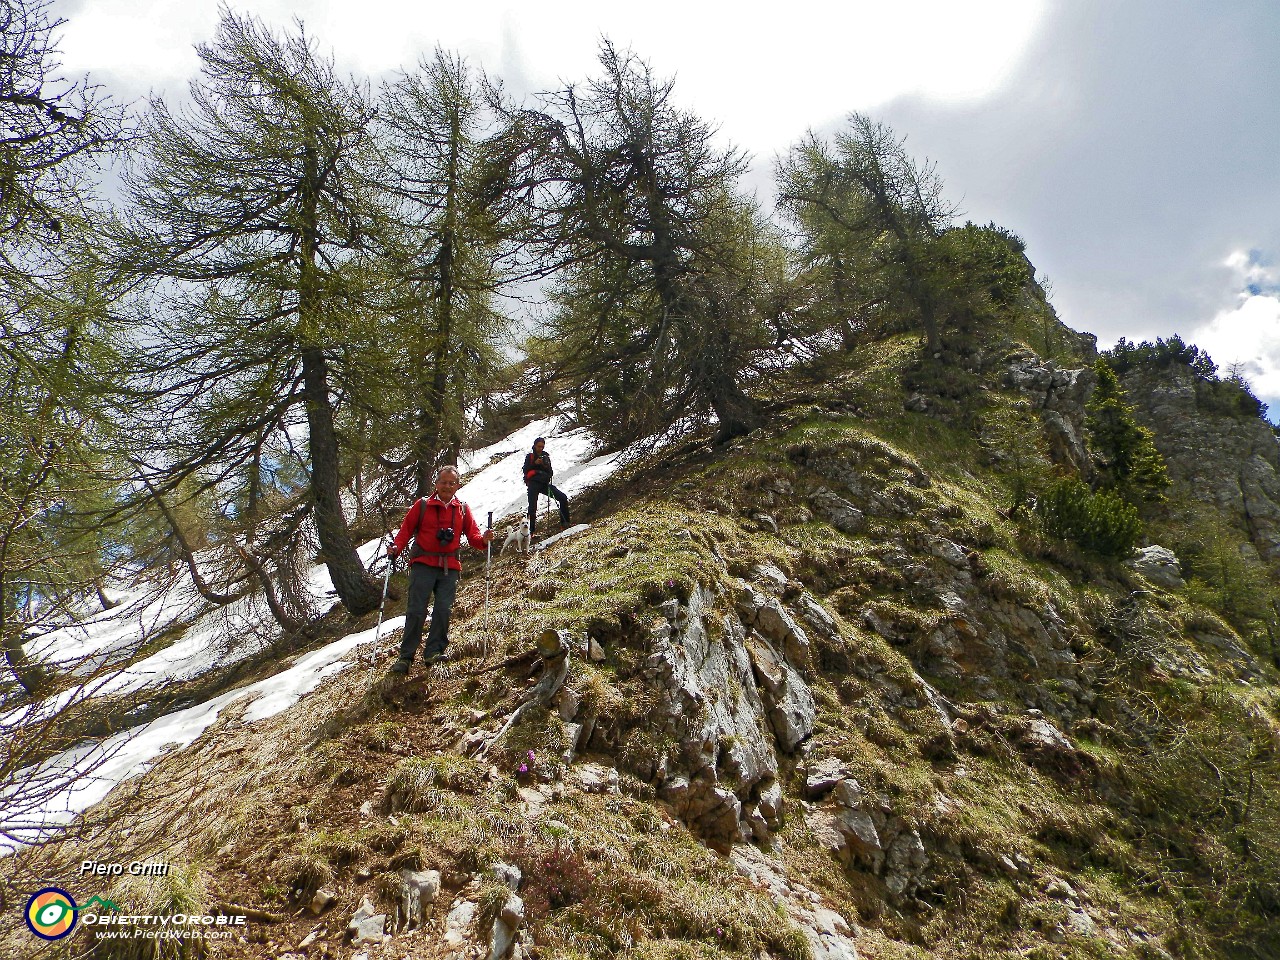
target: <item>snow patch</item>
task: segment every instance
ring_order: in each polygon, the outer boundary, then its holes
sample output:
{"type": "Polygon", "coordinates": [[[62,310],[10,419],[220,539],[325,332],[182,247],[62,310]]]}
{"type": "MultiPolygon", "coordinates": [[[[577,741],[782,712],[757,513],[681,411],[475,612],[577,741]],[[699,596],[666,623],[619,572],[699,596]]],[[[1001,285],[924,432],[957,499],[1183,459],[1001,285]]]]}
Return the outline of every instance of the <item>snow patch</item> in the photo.
{"type": "MultiPolygon", "coordinates": [[[[74,820],[76,816],[105,797],[114,786],[149,769],[161,754],[190,745],[216,720],[220,711],[231,703],[247,698],[251,700],[242,722],[253,723],[283,712],[317,687],[325,678],[350,669],[364,669],[352,655],[361,645],[375,641],[375,627],[345,637],[299,658],[293,666],[267,679],[224,693],[202,704],[180,710],[112,736],[101,743],[83,745],[19,773],[0,792],[0,856],[11,854],[18,846],[45,841],[74,820]]],[[[383,632],[403,628],[403,616],[382,623],[383,632]]]]}

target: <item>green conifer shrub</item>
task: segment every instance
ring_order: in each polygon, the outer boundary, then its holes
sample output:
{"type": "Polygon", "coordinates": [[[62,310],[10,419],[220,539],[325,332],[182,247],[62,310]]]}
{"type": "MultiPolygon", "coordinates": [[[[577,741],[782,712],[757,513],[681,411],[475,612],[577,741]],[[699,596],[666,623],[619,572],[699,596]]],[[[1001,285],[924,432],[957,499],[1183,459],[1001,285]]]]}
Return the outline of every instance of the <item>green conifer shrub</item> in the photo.
{"type": "Polygon", "coordinates": [[[1072,542],[1084,549],[1109,557],[1124,559],[1133,553],[1141,533],[1141,522],[1136,508],[1119,495],[1106,491],[1092,492],[1086,484],[1073,476],[1054,482],[1037,500],[1035,510],[1045,535],[1072,542]]]}
{"type": "Polygon", "coordinates": [[[1138,424],[1117,376],[1105,359],[1100,358],[1094,363],[1098,381],[1094,393],[1087,406],[1086,422],[1098,470],[1099,486],[1111,491],[1132,502],[1160,500],[1170,483],[1164,459],[1155,447],[1152,431],[1138,424]]]}

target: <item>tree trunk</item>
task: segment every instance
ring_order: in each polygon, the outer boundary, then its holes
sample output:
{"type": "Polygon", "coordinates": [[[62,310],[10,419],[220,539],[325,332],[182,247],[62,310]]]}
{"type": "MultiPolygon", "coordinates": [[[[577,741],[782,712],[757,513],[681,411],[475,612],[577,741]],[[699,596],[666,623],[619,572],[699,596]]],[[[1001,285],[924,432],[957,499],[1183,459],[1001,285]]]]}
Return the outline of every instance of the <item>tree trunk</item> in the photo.
{"type": "Polygon", "coordinates": [[[30,660],[22,648],[20,638],[10,631],[5,634],[4,649],[4,657],[9,670],[28,695],[37,696],[44,687],[48,678],[44,668],[30,660]]]}
{"type": "Polygon", "coordinates": [[[100,579],[96,576],[93,580],[93,586],[103,611],[108,611],[119,605],[117,601],[113,601],[106,595],[100,579]]]}
{"type": "Polygon", "coordinates": [[[302,352],[304,395],[308,422],[311,466],[311,492],[315,508],[315,519],[322,561],[326,564],[338,596],[351,614],[358,617],[378,608],[381,596],[378,586],[368,575],[358,556],[347,525],[341,502],[338,448],[330,403],[327,362],[320,347],[309,347],[302,352]]]}
{"type": "Polygon", "coordinates": [[[318,207],[320,177],[316,148],[310,147],[304,159],[304,177],[301,201],[301,223],[299,253],[298,305],[303,376],[303,394],[308,422],[311,469],[310,488],[315,510],[315,520],[322,561],[326,564],[337,594],[352,616],[359,617],[379,607],[380,591],[361,563],[350,535],[342,505],[338,444],[330,397],[328,363],[319,340],[319,289],[316,264],[319,244],[318,207]]]}
{"type": "Polygon", "coordinates": [[[749,433],[761,426],[762,418],[756,402],[744,392],[732,377],[726,374],[716,377],[711,386],[709,393],[710,402],[720,422],[720,428],[718,438],[721,442],[749,433]]]}
{"type": "Polygon", "coordinates": [[[455,112],[450,119],[450,153],[446,173],[445,212],[435,266],[437,282],[436,301],[438,305],[434,357],[434,368],[419,415],[419,465],[417,497],[425,496],[433,487],[435,466],[442,461],[447,433],[452,441],[454,432],[445,428],[446,397],[453,331],[455,288],[455,246],[457,241],[460,163],[461,129],[459,118],[455,112]]]}
{"type": "Polygon", "coordinates": [[[29,695],[36,696],[49,679],[43,667],[29,659],[22,645],[21,629],[8,615],[8,598],[3,576],[0,574],[0,633],[3,637],[3,652],[5,661],[11,673],[29,695]]]}

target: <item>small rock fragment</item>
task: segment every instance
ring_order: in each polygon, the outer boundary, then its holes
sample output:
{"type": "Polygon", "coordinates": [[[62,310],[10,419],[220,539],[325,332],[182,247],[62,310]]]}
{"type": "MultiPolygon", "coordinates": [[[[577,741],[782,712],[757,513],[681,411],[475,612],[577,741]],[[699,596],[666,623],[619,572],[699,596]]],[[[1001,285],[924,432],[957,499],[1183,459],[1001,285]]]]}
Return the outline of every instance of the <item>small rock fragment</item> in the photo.
{"type": "Polygon", "coordinates": [[[309,909],[313,914],[318,915],[335,903],[337,898],[334,892],[324,888],[317,890],[309,904],[309,909]]]}

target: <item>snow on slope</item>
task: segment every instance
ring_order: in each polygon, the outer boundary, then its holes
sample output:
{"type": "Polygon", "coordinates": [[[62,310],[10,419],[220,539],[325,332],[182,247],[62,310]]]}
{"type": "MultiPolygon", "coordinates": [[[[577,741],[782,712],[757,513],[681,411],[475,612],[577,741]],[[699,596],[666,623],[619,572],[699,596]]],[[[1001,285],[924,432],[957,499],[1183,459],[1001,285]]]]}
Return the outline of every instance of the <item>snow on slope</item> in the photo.
{"type": "Polygon", "coordinates": [[[531,423],[499,442],[463,456],[459,465],[465,477],[470,470],[478,469],[477,473],[468,477],[457,496],[469,504],[482,522],[486,511],[493,510],[496,522],[511,516],[522,516],[527,512],[528,499],[522,473],[523,460],[537,437],[546,437],[546,449],[555,468],[553,484],[571,498],[583,489],[604,479],[616,470],[624,453],[608,454],[592,458],[591,454],[598,445],[597,439],[586,429],[567,430],[561,418],[549,418],[531,423]]]}
{"type": "MultiPolygon", "coordinates": [[[[43,702],[0,714],[0,730],[45,719],[74,701],[96,696],[140,691],[176,680],[191,679],[216,667],[227,666],[254,654],[273,638],[275,630],[259,599],[251,595],[223,608],[209,609],[187,581],[181,580],[161,591],[125,591],[122,605],[30,641],[28,652],[51,664],[87,673],[131,652],[147,637],[177,622],[192,621],[182,637],[168,647],[124,669],[101,671],[80,685],[43,702]]],[[[288,708],[327,676],[351,666],[347,653],[374,636],[372,629],[348,636],[301,658],[292,668],[272,677],[119,733],[100,743],[85,744],[15,776],[10,784],[0,786],[0,831],[29,843],[52,835],[124,780],[145,771],[160,753],[190,744],[213,722],[224,705],[245,696],[254,697],[244,722],[265,718],[288,708]],[[38,781],[44,788],[33,792],[21,787],[38,781]]],[[[459,492],[483,525],[485,512],[494,511],[495,522],[527,512],[527,495],[520,468],[536,437],[544,436],[556,471],[554,483],[570,497],[611,475],[626,453],[592,457],[597,441],[587,430],[568,430],[560,417],[535,421],[493,445],[463,454],[459,465],[467,481],[459,492]]],[[[336,598],[327,569],[319,564],[307,573],[306,586],[321,609],[336,598]]],[[[387,540],[382,537],[359,546],[360,558],[372,569],[378,569],[387,540]]],[[[384,633],[403,625],[403,617],[383,623],[384,633]]],[[[0,856],[13,850],[0,838],[0,856]]]]}
{"type": "MultiPolygon", "coordinates": [[[[374,640],[374,628],[344,637],[301,657],[291,668],[257,683],[226,692],[204,703],[178,711],[113,736],[101,743],[83,745],[20,773],[0,791],[0,833],[21,843],[35,843],[55,835],[81,812],[103,798],[119,782],[146,771],[160,754],[191,744],[215,720],[223,707],[247,696],[251,701],[241,721],[247,724],[276,715],[316,688],[323,678],[360,665],[353,653],[360,645],[374,640]]],[[[383,634],[403,626],[403,616],[382,623],[383,634]]],[[[0,856],[11,854],[16,846],[0,837],[0,856]]]]}
{"type": "MultiPolygon", "coordinates": [[[[177,642],[137,663],[106,676],[97,676],[91,686],[99,694],[132,692],[172,681],[192,679],[216,667],[228,666],[257,652],[272,637],[263,635],[262,624],[269,618],[258,599],[249,596],[223,608],[210,609],[185,578],[161,589],[117,591],[125,602],[109,611],[98,612],[76,624],[40,636],[27,643],[27,654],[36,660],[86,676],[117,658],[126,657],[147,638],[174,624],[189,621],[191,625],[177,642]]],[[[570,496],[609,476],[617,467],[621,454],[591,457],[597,441],[586,429],[567,430],[559,417],[536,421],[491,446],[463,453],[459,466],[467,480],[458,495],[471,506],[482,526],[487,512],[493,510],[496,522],[526,513],[527,497],[521,474],[523,459],[537,436],[544,436],[557,469],[554,483],[570,496]]],[[[309,569],[304,582],[316,605],[323,610],[337,600],[327,568],[320,564],[309,569]]],[[[384,537],[361,545],[357,552],[368,567],[382,571],[381,558],[387,541],[384,537]]]]}

